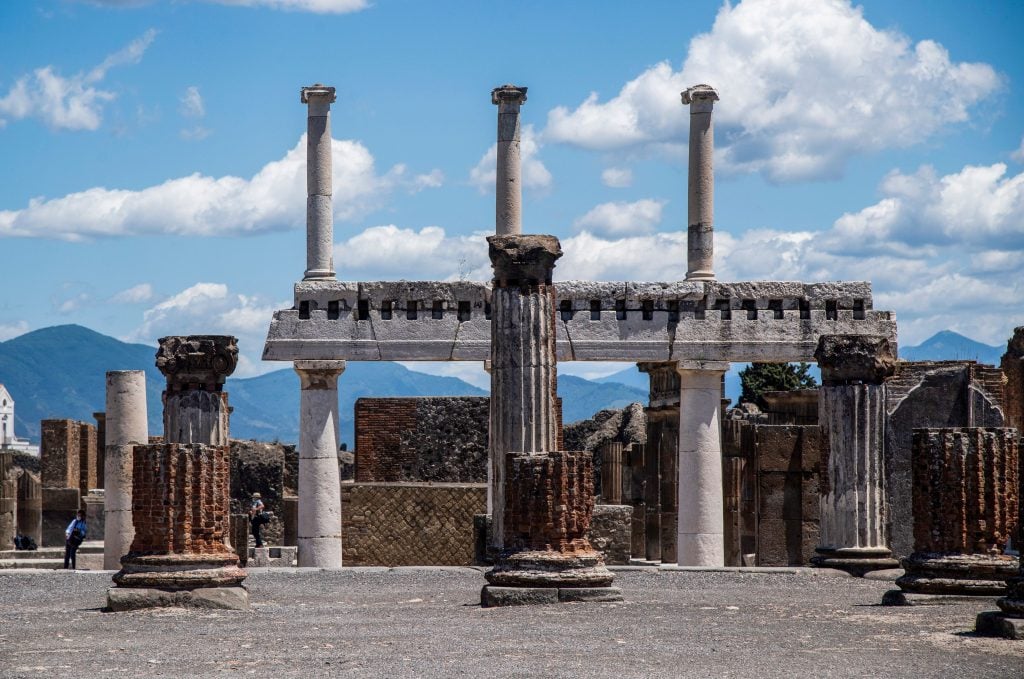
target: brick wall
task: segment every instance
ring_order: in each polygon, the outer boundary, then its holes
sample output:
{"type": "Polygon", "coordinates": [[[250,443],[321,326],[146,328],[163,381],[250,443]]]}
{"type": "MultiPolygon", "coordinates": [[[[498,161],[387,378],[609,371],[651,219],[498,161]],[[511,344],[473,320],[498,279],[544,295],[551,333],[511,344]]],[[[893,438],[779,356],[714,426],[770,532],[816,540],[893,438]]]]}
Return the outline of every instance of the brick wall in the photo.
{"type": "Polygon", "coordinates": [[[473,515],[486,512],[486,484],[364,483],[342,484],[342,503],[343,563],[347,566],[394,566],[435,565],[468,566],[474,564],[474,546],[473,515]]]}
{"type": "Polygon", "coordinates": [[[62,419],[50,419],[41,421],[41,446],[40,451],[43,488],[69,488],[80,489],[80,423],[74,420],[62,419]]]}
{"type": "Polygon", "coordinates": [[[480,397],[431,397],[427,398],[361,398],[356,401],[355,414],[356,458],[356,482],[451,482],[470,483],[487,481],[489,399],[480,397]]]}

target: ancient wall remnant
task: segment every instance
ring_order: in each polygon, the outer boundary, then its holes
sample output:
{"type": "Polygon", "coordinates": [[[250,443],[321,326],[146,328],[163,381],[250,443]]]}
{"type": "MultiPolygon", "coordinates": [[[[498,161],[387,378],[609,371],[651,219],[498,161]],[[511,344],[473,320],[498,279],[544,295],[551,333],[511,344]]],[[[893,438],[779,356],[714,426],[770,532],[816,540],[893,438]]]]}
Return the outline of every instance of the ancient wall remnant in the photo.
{"type": "Polygon", "coordinates": [[[489,399],[485,397],[431,397],[427,398],[359,398],[355,404],[356,478],[357,482],[484,482],[487,478],[488,425],[489,399]]]}
{"type": "Polygon", "coordinates": [[[41,422],[41,440],[40,453],[42,468],[42,483],[45,488],[80,488],[80,422],[67,419],[48,419],[41,422]]]}
{"type": "Polygon", "coordinates": [[[486,510],[486,484],[412,483],[357,483],[341,485],[343,562],[348,566],[466,566],[474,564],[474,541],[473,516],[486,510]]]}

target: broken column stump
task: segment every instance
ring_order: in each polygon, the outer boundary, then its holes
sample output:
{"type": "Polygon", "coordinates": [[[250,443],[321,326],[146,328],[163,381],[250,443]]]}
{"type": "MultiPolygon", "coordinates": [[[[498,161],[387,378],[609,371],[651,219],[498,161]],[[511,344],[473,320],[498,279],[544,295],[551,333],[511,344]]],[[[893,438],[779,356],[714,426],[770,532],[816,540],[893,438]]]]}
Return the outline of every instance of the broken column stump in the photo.
{"type": "Polygon", "coordinates": [[[1018,572],[1018,558],[1003,553],[1017,521],[1017,483],[1018,447],[1016,430],[1003,428],[914,429],[912,452],[914,535],[915,551],[901,562],[906,574],[895,581],[900,589],[887,592],[881,602],[886,605],[911,605],[921,603],[940,603],[951,596],[995,596],[1006,593],[1006,581],[1018,572]]]}
{"type": "Polygon", "coordinates": [[[555,297],[551,271],[562,250],[556,237],[543,235],[509,235],[488,237],[489,252],[494,270],[491,335],[491,450],[504,452],[496,470],[501,489],[494,494],[494,532],[500,532],[500,550],[493,568],[485,574],[488,583],[481,592],[481,602],[484,607],[576,601],[620,601],[621,591],[610,586],[615,576],[605,568],[602,554],[592,548],[586,536],[594,508],[593,459],[587,452],[557,450],[555,323],[555,297]]]}
{"type": "Polygon", "coordinates": [[[894,372],[896,359],[892,347],[885,337],[841,335],[823,335],[814,356],[821,368],[823,386],[819,390],[819,422],[827,442],[823,452],[820,486],[820,543],[811,562],[814,566],[840,569],[857,576],[875,570],[897,568],[900,562],[893,558],[888,542],[886,497],[883,452],[884,447],[886,378],[894,372]]]}
{"type": "Polygon", "coordinates": [[[162,337],[156,365],[167,378],[167,388],[163,395],[165,432],[164,443],[134,446],[132,474],[132,515],[134,536],[129,553],[121,559],[121,570],[112,578],[117,586],[108,590],[108,607],[115,611],[171,606],[248,610],[248,592],[241,584],[246,576],[235,553],[227,544],[230,528],[230,499],[227,395],[221,388],[237,363],[236,338],[223,336],[162,337]]]}

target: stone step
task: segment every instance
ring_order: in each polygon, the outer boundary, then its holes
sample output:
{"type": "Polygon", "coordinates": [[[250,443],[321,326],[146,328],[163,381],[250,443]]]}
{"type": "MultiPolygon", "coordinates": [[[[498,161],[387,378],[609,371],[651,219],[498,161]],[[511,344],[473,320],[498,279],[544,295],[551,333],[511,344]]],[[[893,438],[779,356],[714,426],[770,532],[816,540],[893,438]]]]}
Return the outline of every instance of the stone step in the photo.
{"type": "MultiPolygon", "coordinates": [[[[36,550],[0,550],[0,560],[26,560],[63,558],[64,552],[64,546],[51,546],[49,547],[41,547],[36,550]]],[[[85,541],[79,548],[77,553],[80,556],[84,554],[103,554],[103,541],[85,541]]]]}
{"type": "MultiPolygon", "coordinates": [[[[0,569],[63,569],[63,550],[59,556],[50,556],[39,558],[0,558],[0,569]]],[[[103,570],[103,557],[102,553],[83,554],[79,552],[76,558],[76,564],[79,570],[103,570]]]]}

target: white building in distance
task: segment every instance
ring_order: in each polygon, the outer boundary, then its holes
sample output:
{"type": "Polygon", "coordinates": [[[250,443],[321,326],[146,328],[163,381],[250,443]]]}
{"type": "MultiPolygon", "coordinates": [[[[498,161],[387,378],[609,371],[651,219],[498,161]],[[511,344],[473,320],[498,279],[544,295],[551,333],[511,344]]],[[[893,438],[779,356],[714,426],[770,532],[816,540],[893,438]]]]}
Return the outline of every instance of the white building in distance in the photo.
{"type": "Polygon", "coordinates": [[[36,448],[26,439],[19,438],[15,435],[14,426],[14,400],[10,393],[4,385],[0,382],[0,449],[13,449],[28,452],[35,452],[36,448]]]}

